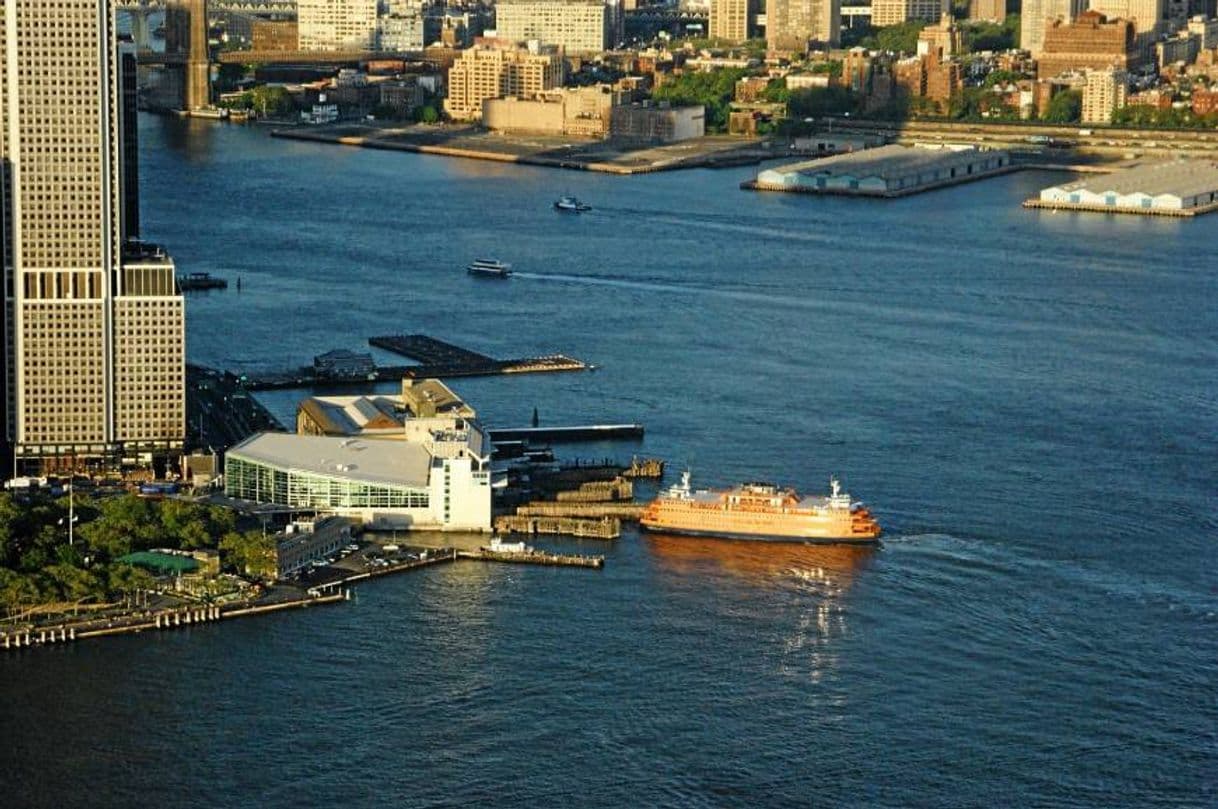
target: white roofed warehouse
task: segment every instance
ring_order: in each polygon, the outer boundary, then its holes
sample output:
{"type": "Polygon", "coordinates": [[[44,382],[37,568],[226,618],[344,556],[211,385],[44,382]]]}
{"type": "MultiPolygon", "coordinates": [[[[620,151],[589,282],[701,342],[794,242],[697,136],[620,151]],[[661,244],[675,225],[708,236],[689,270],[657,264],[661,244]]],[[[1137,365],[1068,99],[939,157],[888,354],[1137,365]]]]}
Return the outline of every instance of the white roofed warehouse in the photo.
{"type": "Polygon", "coordinates": [[[974,147],[886,145],[882,147],[796,163],[762,171],[754,181],[744,186],[756,190],[895,197],[969,181],[1010,170],[1010,156],[1006,151],[979,149],[974,147]]]}
{"type": "Polygon", "coordinates": [[[1104,175],[1094,175],[1068,183],[1043,189],[1037,198],[1025,201],[1025,207],[1189,217],[1218,209],[1218,162],[1203,160],[1178,160],[1139,165],[1104,175]]]}

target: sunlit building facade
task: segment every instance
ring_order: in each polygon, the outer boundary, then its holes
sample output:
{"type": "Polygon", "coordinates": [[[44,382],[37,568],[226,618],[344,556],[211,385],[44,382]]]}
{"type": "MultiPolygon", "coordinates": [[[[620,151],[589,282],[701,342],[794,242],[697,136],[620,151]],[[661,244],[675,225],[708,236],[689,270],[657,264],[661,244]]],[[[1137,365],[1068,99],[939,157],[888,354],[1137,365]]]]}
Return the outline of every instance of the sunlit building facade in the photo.
{"type": "Polygon", "coordinates": [[[18,471],[42,472],[86,466],[148,465],[181,452],[185,433],[184,304],[176,288],[173,262],[158,248],[138,243],[138,181],[135,154],[134,53],[119,46],[113,0],[6,0],[0,20],[0,155],[4,168],[0,221],[5,279],[5,428],[18,471]]]}

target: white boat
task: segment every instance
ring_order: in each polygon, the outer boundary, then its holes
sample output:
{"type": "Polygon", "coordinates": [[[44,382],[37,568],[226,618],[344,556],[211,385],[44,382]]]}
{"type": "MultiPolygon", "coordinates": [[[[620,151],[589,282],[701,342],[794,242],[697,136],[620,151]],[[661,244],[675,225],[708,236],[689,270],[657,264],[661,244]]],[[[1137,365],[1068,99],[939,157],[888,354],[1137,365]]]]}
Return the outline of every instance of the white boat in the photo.
{"type": "Polygon", "coordinates": [[[476,259],[466,268],[470,274],[489,277],[504,278],[510,277],[512,273],[511,265],[495,259],[476,259]]]}
{"type": "Polygon", "coordinates": [[[580,213],[592,210],[591,206],[584,203],[572,196],[563,196],[554,203],[554,208],[559,211],[580,213]]]}

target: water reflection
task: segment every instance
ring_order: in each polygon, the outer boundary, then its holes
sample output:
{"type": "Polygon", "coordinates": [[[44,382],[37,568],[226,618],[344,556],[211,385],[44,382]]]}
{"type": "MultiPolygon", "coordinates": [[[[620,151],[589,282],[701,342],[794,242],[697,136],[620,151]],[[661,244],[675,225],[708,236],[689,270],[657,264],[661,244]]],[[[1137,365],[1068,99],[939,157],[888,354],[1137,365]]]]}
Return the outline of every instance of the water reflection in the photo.
{"type": "Polygon", "coordinates": [[[735,576],[759,582],[773,582],[776,578],[814,584],[818,590],[844,592],[861,569],[867,565],[876,552],[875,546],[837,545],[701,538],[648,532],[643,537],[662,568],[681,574],[704,572],[707,567],[712,567],[735,576]]]}

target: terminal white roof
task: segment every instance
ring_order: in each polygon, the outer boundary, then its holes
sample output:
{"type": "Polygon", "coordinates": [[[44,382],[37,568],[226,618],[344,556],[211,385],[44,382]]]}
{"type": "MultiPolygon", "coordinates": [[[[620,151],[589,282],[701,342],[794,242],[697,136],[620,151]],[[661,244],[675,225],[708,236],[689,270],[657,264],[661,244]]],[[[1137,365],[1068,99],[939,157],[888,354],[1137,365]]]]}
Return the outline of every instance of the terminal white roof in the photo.
{"type": "Polygon", "coordinates": [[[872,176],[890,180],[916,174],[925,169],[949,168],[955,165],[964,165],[978,158],[980,150],[973,148],[933,148],[892,144],[881,147],[836,155],[779,167],[773,170],[782,174],[797,173],[810,176],[815,175],[867,177],[872,176]]]}
{"type": "Polygon", "coordinates": [[[1168,194],[1187,199],[1200,194],[1218,191],[1218,162],[1206,160],[1178,160],[1145,164],[1103,175],[1091,175],[1070,183],[1054,187],[1066,192],[1083,190],[1099,195],[1111,192],[1120,195],[1143,193],[1151,197],[1168,194]]]}
{"type": "Polygon", "coordinates": [[[227,456],[286,470],[343,479],[372,484],[424,488],[428,486],[431,455],[422,445],[410,442],[265,432],[254,435],[229,450],[227,456]]]}

